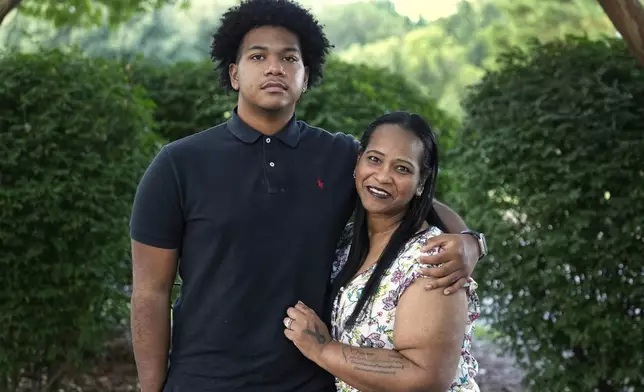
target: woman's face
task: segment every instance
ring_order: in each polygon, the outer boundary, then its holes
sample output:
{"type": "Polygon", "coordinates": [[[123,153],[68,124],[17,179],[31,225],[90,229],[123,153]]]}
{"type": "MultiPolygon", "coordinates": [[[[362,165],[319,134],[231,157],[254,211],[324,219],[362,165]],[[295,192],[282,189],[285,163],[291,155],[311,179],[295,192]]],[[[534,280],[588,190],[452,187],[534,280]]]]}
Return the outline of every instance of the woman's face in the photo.
{"type": "Polygon", "coordinates": [[[359,157],[355,171],[356,175],[355,185],[364,207],[369,213],[393,216],[404,212],[420,186],[420,173],[424,147],[422,141],[411,132],[392,124],[384,124],[379,126],[373,131],[369,143],[359,157]]]}

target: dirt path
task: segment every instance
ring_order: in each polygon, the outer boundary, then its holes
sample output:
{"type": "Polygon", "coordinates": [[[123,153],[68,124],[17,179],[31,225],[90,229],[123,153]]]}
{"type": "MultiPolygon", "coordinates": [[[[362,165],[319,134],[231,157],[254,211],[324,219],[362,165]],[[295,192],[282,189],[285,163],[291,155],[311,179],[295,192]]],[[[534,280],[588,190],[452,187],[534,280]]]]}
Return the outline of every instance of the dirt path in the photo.
{"type": "MultiPolygon", "coordinates": [[[[56,392],[133,392],[137,390],[137,382],[136,371],[132,354],[125,339],[110,346],[107,355],[98,361],[93,371],[75,375],[66,380],[64,386],[56,392]]],[[[482,392],[529,392],[520,386],[523,373],[515,364],[512,358],[500,354],[498,347],[493,343],[479,339],[474,339],[473,348],[473,353],[480,366],[480,372],[476,380],[480,387],[482,392]]]]}
{"type": "Polygon", "coordinates": [[[474,356],[479,363],[479,374],[476,380],[482,392],[529,392],[526,388],[522,387],[521,383],[524,372],[517,366],[515,361],[512,357],[502,354],[498,346],[491,342],[479,339],[474,339],[472,351],[474,356]]]}

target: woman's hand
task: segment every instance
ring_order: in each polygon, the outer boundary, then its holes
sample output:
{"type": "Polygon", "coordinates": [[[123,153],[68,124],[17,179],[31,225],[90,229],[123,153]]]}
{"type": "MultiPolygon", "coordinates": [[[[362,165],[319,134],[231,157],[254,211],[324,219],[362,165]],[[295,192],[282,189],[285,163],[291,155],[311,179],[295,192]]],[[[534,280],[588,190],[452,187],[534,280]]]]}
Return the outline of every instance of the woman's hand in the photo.
{"type": "Polygon", "coordinates": [[[286,328],[284,332],[286,337],[293,342],[298,349],[309,359],[319,364],[322,351],[332,340],[326,326],[313,310],[300,301],[293,307],[288,308],[287,312],[287,316],[283,321],[286,328]]]}

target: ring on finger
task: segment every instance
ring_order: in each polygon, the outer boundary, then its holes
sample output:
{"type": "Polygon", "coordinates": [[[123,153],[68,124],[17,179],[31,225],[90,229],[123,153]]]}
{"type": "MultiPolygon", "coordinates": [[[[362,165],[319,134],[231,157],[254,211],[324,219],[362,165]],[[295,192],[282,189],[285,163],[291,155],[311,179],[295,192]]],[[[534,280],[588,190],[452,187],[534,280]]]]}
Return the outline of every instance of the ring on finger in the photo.
{"type": "Polygon", "coordinates": [[[284,324],[287,329],[291,329],[291,325],[294,320],[293,318],[288,317],[284,319],[284,324]]]}

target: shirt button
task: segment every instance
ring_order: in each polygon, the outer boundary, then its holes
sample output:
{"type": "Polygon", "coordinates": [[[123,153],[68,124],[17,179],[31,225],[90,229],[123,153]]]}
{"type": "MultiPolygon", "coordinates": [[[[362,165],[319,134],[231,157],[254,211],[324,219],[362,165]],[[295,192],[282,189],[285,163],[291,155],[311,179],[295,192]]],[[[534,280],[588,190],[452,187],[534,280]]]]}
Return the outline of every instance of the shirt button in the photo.
{"type": "Polygon", "coordinates": [[[270,162],[269,165],[270,167],[274,167],[275,165],[275,163],[274,162],[270,162]]]}
{"type": "Polygon", "coordinates": [[[271,138],[269,137],[266,138],[266,143],[270,143],[271,142],[271,138]]]}

